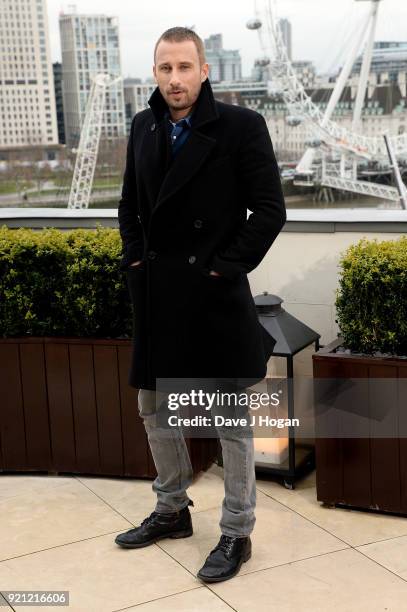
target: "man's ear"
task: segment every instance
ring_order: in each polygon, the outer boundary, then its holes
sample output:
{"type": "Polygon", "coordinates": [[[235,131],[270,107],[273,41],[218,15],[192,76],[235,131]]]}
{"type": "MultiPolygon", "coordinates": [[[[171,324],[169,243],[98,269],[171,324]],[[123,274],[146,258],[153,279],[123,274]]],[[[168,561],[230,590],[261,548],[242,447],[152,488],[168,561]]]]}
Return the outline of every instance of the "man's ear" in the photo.
{"type": "Polygon", "coordinates": [[[203,78],[201,75],[201,83],[202,83],[206,80],[207,80],[209,73],[209,65],[208,63],[204,63],[202,66],[203,78]]]}

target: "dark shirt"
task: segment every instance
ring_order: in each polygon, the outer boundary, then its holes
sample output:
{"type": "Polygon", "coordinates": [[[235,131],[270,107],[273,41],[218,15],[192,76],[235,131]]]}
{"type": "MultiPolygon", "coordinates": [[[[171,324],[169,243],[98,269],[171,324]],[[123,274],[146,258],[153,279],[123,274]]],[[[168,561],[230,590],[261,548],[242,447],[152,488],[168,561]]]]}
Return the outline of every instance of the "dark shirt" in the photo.
{"type": "Polygon", "coordinates": [[[166,120],[172,146],[172,152],[174,157],[178,152],[181,147],[186,141],[190,134],[191,126],[191,119],[193,111],[186,117],[176,122],[173,122],[168,111],[165,115],[166,120]]]}

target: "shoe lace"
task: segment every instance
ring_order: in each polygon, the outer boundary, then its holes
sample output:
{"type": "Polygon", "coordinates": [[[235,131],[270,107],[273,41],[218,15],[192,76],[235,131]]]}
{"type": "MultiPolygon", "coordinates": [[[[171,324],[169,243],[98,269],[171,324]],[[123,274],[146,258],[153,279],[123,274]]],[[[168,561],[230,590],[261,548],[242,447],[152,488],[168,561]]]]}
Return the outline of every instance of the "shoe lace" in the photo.
{"type": "MultiPolygon", "coordinates": [[[[153,511],[151,514],[142,521],[140,527],[147,524],[154,523],[156,519],[156,518],[160,516],[160,513],[153,511]]],[[[177,516],[177,513],[173,513],[169,515],[163,515],[170,517],[174,519],[174,521],[177,516]]]]}
{"type": "Polygon", "coordinates": [[[153,523],[158,515],[158,513],[154,511],[151,514],[142,521],[140,527],[150,523],[153,523]]]}
{"type": "Polygon", "coordinates": [[[218,544],[215,548],[214,550],[221,550],[227,555],[229,554],[232,548],[235,538],[222,534],[218,544]]]}

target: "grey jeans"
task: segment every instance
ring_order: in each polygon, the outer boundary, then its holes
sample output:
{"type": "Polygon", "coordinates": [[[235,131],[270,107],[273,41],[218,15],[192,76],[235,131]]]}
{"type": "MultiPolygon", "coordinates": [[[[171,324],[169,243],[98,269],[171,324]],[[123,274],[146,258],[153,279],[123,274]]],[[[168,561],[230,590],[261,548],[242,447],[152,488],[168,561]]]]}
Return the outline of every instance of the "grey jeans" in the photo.
{"type": "MultiPolygon", "coordinates": [[[[139,413],[143,421],[157,473],[151,489],[157,494],[156,512],[168,513],[180,510],[193,503],[185,491],[193,481],[193,471],[188,451],[181,428],[174,426],[166,429],[164,434],[158,423],[156,416],[156,408],[166,397],[165,392],[140,389],[138,396],[139,413]]],[[[252,532],[256,520],[254,512],[256,503],[256,483],[254,459],[254,442],[251,428],[249,422],[247,426],[235,427],[217,426],[216,430],[222,447],[224,474],[224,488],[225,494],[222,504],[222,512],[219,524],[222,534],[241,537],[247,536],[252,532]]]]}

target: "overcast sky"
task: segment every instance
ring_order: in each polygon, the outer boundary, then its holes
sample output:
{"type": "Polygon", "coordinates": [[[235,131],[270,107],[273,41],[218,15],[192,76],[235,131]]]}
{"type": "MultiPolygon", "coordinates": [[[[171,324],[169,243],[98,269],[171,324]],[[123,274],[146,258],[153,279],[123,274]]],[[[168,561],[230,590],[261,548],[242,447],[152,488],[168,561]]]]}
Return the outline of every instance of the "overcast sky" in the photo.
{"type": "MultiPolygon", "coordinates": [[[[223,33],[224,48],[239,49],[242,57],[242,71],[244,76],[249,76],[255,58],[262,55],[256,32],[247,30],[246,22],[254,16],[254,0],[132,0],[80,0],[67,2],[60,0],[47,0],[51,45],[52,61],[61,61],[58,18],[61,11],[69,12],[69,5],[76,4],[77,12],[86,14],[99,13],[118,16],[120,37],[122,70],[123,76],[128,76],[145,78],[152,75],[152,54],[155,41],[165,29],[175,26],[195,26],[195,30],[203,39],[214,33],[223,33]]],[[[370,3],[366,1],[342,0],[271,0],[276,2],[279,17],[286,17],[291,21],[293,40],[293,59],[310,60],[314,62],[318,72],[330,72],[342,62],[347,40],[363,17],[368,13],[370,3]]],[[[376,40],[407,40],[407,0],[383,0],[379,7],[379,17],[376,40]]],[[[256,0],[259,8],[266,4],[263,0],[256,0]]]]}

